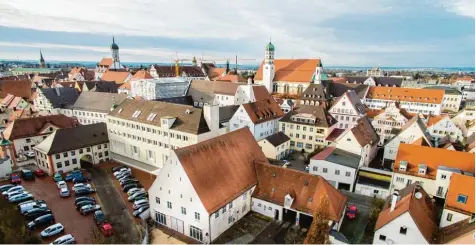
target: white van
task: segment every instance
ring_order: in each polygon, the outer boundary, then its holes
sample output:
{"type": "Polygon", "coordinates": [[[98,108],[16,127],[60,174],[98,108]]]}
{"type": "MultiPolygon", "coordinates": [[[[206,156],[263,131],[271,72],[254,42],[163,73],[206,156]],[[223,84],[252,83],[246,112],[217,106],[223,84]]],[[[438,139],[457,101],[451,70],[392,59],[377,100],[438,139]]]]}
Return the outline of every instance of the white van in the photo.
{"type": "Polygon", "coordinates": [[[66,234],[58,238],[51,243],[50,244],[50,245],[55,244],[72,244],[76,243],[74,236],[70,234],[66,234]]]}

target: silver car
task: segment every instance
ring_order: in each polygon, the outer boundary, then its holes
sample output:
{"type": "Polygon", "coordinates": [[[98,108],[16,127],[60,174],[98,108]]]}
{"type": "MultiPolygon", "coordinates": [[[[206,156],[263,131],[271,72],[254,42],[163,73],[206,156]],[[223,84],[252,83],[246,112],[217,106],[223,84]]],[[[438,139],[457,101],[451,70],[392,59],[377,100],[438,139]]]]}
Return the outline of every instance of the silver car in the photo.
{"type": "Polygon", "coordinates": [[[40,233],[41,237],[44,238],[53,236],[58,234],[62,232],[64,232],[64,227],[61,223],[57,223],[48,227],[40,233]]]}

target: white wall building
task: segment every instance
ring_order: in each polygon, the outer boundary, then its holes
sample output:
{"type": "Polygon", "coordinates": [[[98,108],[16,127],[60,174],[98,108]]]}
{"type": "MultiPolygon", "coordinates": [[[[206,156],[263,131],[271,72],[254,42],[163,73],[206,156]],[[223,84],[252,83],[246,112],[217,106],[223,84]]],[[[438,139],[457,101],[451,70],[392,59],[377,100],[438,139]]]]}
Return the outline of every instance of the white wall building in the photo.
{"type": "Polygon", "coordinates": [[[389,103],[389,106],[387,107],[376,116],[373,119],[371,123],[376,132],[380,138],[379,145],[381,146],[387,143],[389,140],[397,135],[405,124],[410,120],[412,116],[405,110],[397,107],[396,103],[389,103]]]}
{"type": "Polygon", "coordinates": [[[58,172],[64,173],[85,167],[81,161],[85,161],[91,164],[95,164],[109,160],[109,142],[107,134],[106,123],[98,123],[94,124],[56,130],[43,141],[33,148],[36,152],[36,163],[39,168],[51,175],[58,172]]]}
{"type": "Polygon", "coordinates": [[[220,128],[218,117],[219,110],[218,106],[208,106],[203,109],[197,108],[190,106],[154,101],[141,101],[126,99],[112,111],[108,114],[107,119],[108,130],[111,147],[112,158],[117,161],[152,173],[157,173],[163,166],[171,154],[172,150],[188,146],[217,136],[225,133],[226,128],[220,128]]]}
{"type": "Polygon", "coordinates": [[[400,103],[400,107],[406,110],[410,113],[421,113],[425,115],[431,114],[432,115],[441,115],[443,99],[445,93],[444,90],[428,89],[400,88],[402,87],[371,87],[364,102],[370,109],[381,109],[388,106],[389,103],[393,103],[397,101],[400,103]]]}
{"type": "Polygon", "coordinates": [[[352,192],[359,167],[360,160],[361,156],[333,147],[328,147],[311,158],[309,166],[309,172],[310,174],[322,176],[326,180],[335,188],[352,192]]]}
{"type": "Polygon", "coordinates": [[[453,174],[450,178],[450,183],[446,197],[445,204],[441,217],[440,223],[439,227],[442,228],[459,222],[463,222],[474,223],[475,207],[474,202],[475,180],[474,176],[471,176],[459,174],[453,174]]]}
{"type": "Polygon", "coordinates": [[[474,165],[475,163],[474,154],[465,152],[456,151],[452,151],[444,149],[410,144],[400,144],[393,168],[394,172],[392,183],[392,190],[400,190],[409,185],[416,182],[423,186],[429,195],[440,198],[445,198],[450,182],[451,176],[455,173],[474,175],[474,165]]]}
{"type": "Polygon", "coordinates": [[[463,136],[462,130],[458,128],[454,122],[450,119],[449,115],[445,114],[445,115],[436,116],[432,116],[426,119],[427,123],[427,130],[430,135],[435,139],[441,139],[447,136],[451,142],[462,141],[464,137],[463,136]]]}
{"type": "Polygon", "coordinates": [[[363,105],[355,91],[352,90],[347,92],[337,100],[335,104],[329,109],[329,113],[336,119],[338,120],[337,128],[345,129],[354,124],[357,120],[365,115],[365,106],[363,105]]]}
{"type": "Polygon", "coordinates": [[[139,96],[147,100],[153,100],[165,98],[185,96],[189,87],[190,83],[182,78],[162,78],[158,79],[147,79],[131,80],[131,97],[139,96]]]}
{"type": "Polygon", "coordinates": [[[367,75],[365,76],[372,77],[383,77],[384,75],[384,74],[383,70],[378,67],[375,67],[367,70],[367,75]]]}
{"type": "Polygon", "coordinates": [[[287,157],[290,152],[290,138],[282,132],[278,132],[265,138],[259,141],[258,142],[258,143],[266,157],[268,158],[280,160],[285,158],[286,157],[287,157]]]}
{"type": "Polygon", "coordinates": [[[355,193],[367,196],[374,197],[382,199],[386,199],[390,194],[390,188],[392,180],[392,172],[378,169],[374,168],[362,167],[359,170],[355,186],[355,193]]]}
{"type": "Polygon", "coordinates": [[[442,103],[442,111],[451,112],[458,112],[461,106],[461,105],[463,98],[461,91],[456,88],[453,86],[430,86],[432,87],[427,87],[424,89],[435,89],[444,90],[445,92],[442,103]]]}

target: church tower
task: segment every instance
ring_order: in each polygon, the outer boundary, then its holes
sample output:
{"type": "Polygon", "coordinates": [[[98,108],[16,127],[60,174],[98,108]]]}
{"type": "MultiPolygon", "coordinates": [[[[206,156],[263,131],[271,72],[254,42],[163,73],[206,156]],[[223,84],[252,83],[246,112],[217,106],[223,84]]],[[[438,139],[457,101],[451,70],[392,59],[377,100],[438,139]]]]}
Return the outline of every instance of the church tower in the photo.
{"type": "Polygon", "coordinates": [[[122,68],[120,64],[119,53],[119,48],[117,44],[116,45],[115,41],[113,36],[113,42],[111,45],[111,49],[113,61],[113,63],[110,68],[110,70],[118,70],[122,69],[122,68]]]}
{"type": "Polygon", "coordinates": [[[324,80],[326,79],[323,79],[324,75],[324,73],[322,63],[320,58],[318,61],[318,62],[314,76],[313,83],[316,84],[321,84],[322,80],[324,80]]]}
{"type": "Polygon", "coordinates": [[[42,54],[41,49],[40,51],[40,68],[46,68],[45,61],[42,54]]]}
{"type": "Polygon", "coordinates": [[[263,66],[263,84],[267,89],[270,94],[274,93],[273,92],[273,81],[275,73],[274,57],[274,53],[275,49],[273,43],[272,45],[271,40],[266,47],[265,54],[265,58],[263,66]]]}

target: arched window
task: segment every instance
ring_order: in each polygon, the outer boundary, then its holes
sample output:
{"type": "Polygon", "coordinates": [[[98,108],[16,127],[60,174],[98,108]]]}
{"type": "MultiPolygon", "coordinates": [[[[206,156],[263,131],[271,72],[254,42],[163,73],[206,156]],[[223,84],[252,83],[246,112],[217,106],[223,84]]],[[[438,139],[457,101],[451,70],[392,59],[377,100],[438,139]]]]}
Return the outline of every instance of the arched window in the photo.
{"type": "Polygon", "coordinates": [[[276,93],[278,90],[278,84],[274,83],[273,86],[273,93],[276,93]]]}
{"type": "Polygon", "coordinates": [[[300,85],[298,87],[298,94],[301,94],[303,91],[303,87],[304,86],[300,85]]]}
{"type": "Polygon", "coordinates": [[[289,85],[287,84],[285,85],[284,86],[284,93],[289,93],[289,85]]]}

